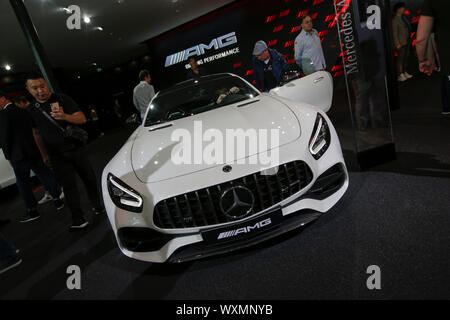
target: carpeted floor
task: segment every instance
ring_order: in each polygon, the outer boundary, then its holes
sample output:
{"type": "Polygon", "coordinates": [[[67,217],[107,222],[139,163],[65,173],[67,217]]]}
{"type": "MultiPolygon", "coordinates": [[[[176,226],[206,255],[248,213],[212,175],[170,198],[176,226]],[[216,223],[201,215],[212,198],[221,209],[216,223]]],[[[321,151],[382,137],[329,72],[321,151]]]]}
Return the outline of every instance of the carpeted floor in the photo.
{"type": "MultiPolygon", "coordinates": [[[[332,209],[313,224],[246,250],[226,255],[183,264],[171,265],[150,264],[129,259],[119,252],[106,217],[91,220],[92,226],[83,233],[68,233],[70,218],[67,209],[58,214],[50,204],[42,206],[42,219],[32,223],[22,224],[17,222],[23,207],[15,187],[0,191],[0,215],[14,220],[0,231],[21,250],[23,262],[19,267],[0,276],[0,299],[298,299],[450,299],[450,117],[440,116],[439,79],[418,76],[400,85],[402,108],[391,113],[398,159],[365,172],[350,172],[350,186],[344,198],[332,209]],[[71,265],[79,265],[82,272],[82,290],[68,290],[66,268],[71,265]],[[381,268],[381,290],[367,290],[367,269],[372,264],[381,268]]],[[[92,143],[89,148],[92,161],[99,179],[103,167],[128,137],[131,130],[123,130],[108,135],[92,143]]],[[[83,205],[88,211],[87,196],[82,193],[83,205]]]]}

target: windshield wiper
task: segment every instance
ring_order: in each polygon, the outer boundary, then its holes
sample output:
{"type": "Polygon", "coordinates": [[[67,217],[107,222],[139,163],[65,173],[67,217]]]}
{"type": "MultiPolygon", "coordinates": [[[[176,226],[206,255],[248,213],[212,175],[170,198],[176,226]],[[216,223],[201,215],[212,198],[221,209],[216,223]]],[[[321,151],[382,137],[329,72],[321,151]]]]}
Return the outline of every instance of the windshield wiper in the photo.
{"type": "Polygon", "coordinates": [[[248,102],[238,105],[237,106],[238,108],[241,107],[249,105],[260,101],[259,100],[258,98],[257,100],[255,100],[248,102]]]}
{"type": "Polygon", "coordinates": [[[173,123],[168,123],[168,124],[157,127],[156,127],[149,129],[149,133],[150,132],[166,128],[173,126],[173,123]]]}
{"type": "Polygon", "coordinates": [[[148,127],[164,123],[170,121],[168,120],[159,120],[152,122],[146,121],[144,125],[146,127],[148,127]]]}

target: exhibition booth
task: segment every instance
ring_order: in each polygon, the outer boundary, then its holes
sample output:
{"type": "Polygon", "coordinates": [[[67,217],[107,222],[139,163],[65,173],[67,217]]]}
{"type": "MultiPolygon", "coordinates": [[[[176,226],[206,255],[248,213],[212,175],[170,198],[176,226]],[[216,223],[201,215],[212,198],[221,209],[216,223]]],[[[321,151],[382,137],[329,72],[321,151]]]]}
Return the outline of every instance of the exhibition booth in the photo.
{"type": "Polygon", "coordinates": [[[188,60],[193,57],[210,73],[230,72],[241,76],[254,84],[254,72],[252,64],[252,50],[256,41],[264,40],[270,48],[277,50],[282,54],[292,70],[302,73],[294,58],[294,41],[301,30],[300,18],[305,15],[310,15],[321,40],[326,63],[326,70],[331,73],[334,80],[334,102],[329,114],[338,131],[343,148],[350,162],[363,169],[395,158],[395,149],[390,114],[391,108],[398,108],[393,57],[394,53],[390,48],[390,29],[391,9],[388,1],[366,0],[320,1],[322,0],[300,1],[270,0],[272,1],[238,1],[147,41],[152,58],[152,67],[156,78],[164,80],[164,86],[169,86],[184,80],[189,67],[188,60]]]}

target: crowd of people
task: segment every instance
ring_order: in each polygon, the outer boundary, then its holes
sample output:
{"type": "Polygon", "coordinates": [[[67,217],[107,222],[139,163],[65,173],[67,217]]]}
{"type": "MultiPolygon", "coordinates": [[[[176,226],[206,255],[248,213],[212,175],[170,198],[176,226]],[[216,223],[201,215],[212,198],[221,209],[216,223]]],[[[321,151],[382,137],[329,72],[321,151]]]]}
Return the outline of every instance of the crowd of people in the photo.
{"type": "MultiPolygon", "coordinates": [[[[14,171],[19,192],[26,208],[25,213],[20,222],[25,223],[40,219],[40,214],[32,188],[30,170],[34,172],[48,191],[57,210],[62,210],[66,202],[72,217],[72,223],[69,227],[70,230],[78,230],[86,228],[89,223],[85,218],[86,214],[81,207],[80,194],[76,179],[76,174],[80,177],[86,190],[92,206],[92,214],[101,215],[105,213],[94,172],[86,152],[87,133],[77,126],[87,122],[85,115],[71,97],[64,94],[51,92],[46,81],[40,73],[31,73],[25,77],[25,85],[28,92],[34,98],[32,102],[22,98],[11,101],[5,92],[0,92],[0,146],[7,160],[9,160],[14,171]]],[[[0,235],[0,272],[19,264],[21,260],[15,248],[0,235]]],[[[2,224],[8,223],[3,220],[2,224]]]]}

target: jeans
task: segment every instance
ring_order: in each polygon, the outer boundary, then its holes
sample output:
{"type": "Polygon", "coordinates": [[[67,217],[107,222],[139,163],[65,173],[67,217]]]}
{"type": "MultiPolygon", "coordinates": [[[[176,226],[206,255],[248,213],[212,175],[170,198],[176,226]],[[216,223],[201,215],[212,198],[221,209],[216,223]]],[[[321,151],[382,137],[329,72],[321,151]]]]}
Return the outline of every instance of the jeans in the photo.
{"type": "Polygon", "coordinates": [[[91,203],[94,208],[101,208],[102,204],[98,190],[95,175],[88,157],[86,156],[84,148],[77,148],[77,149],[60,154],[50,156],[51,160],[57,178],[64,190],[66,203],[70,209],[74,222],[84,218],[83,212],[81,208],[80,197],[80,193],[78,189],[76,178],[76,173],[80,177],[85,187],[91,203]]]}
{"type": "Polygon", "coordinates": [[[30,170],[34,170],[33,171],[43,184],[46,190],[48,190],[54,199],[58,199],[61,194],[61,189],[56,180],[55,176],[49,167],[47,167],[40,158],[25,160],[11,163],[16,177],[16,182],[20,193],[25,203],[27,211],[31,211],[37,209],[37,203],[32,190],[30,174],[30,170]]]}
{"type": "Polygon", "coordinates": [[[397,50],[397,62],[396,60],[397,75],[399,75],[407,71],[407,66],[408,62],[409,54],[410,43],[408,41],[408,44],[404,46],[397,50]]]}
{"type": "Polygon", "coordinates": [[[12,259],[14,259],[17,255],[15,247],[4,238],[0,232],[0,261],[6,261],[12,259]]]}
{"type": "Polygon", "coordinates": [[[450,112],[450,78],[449,80],[450,75],[445,75],[442,77],[441,86],[442,102],[443,108],[443,112],[450,112]]]}

